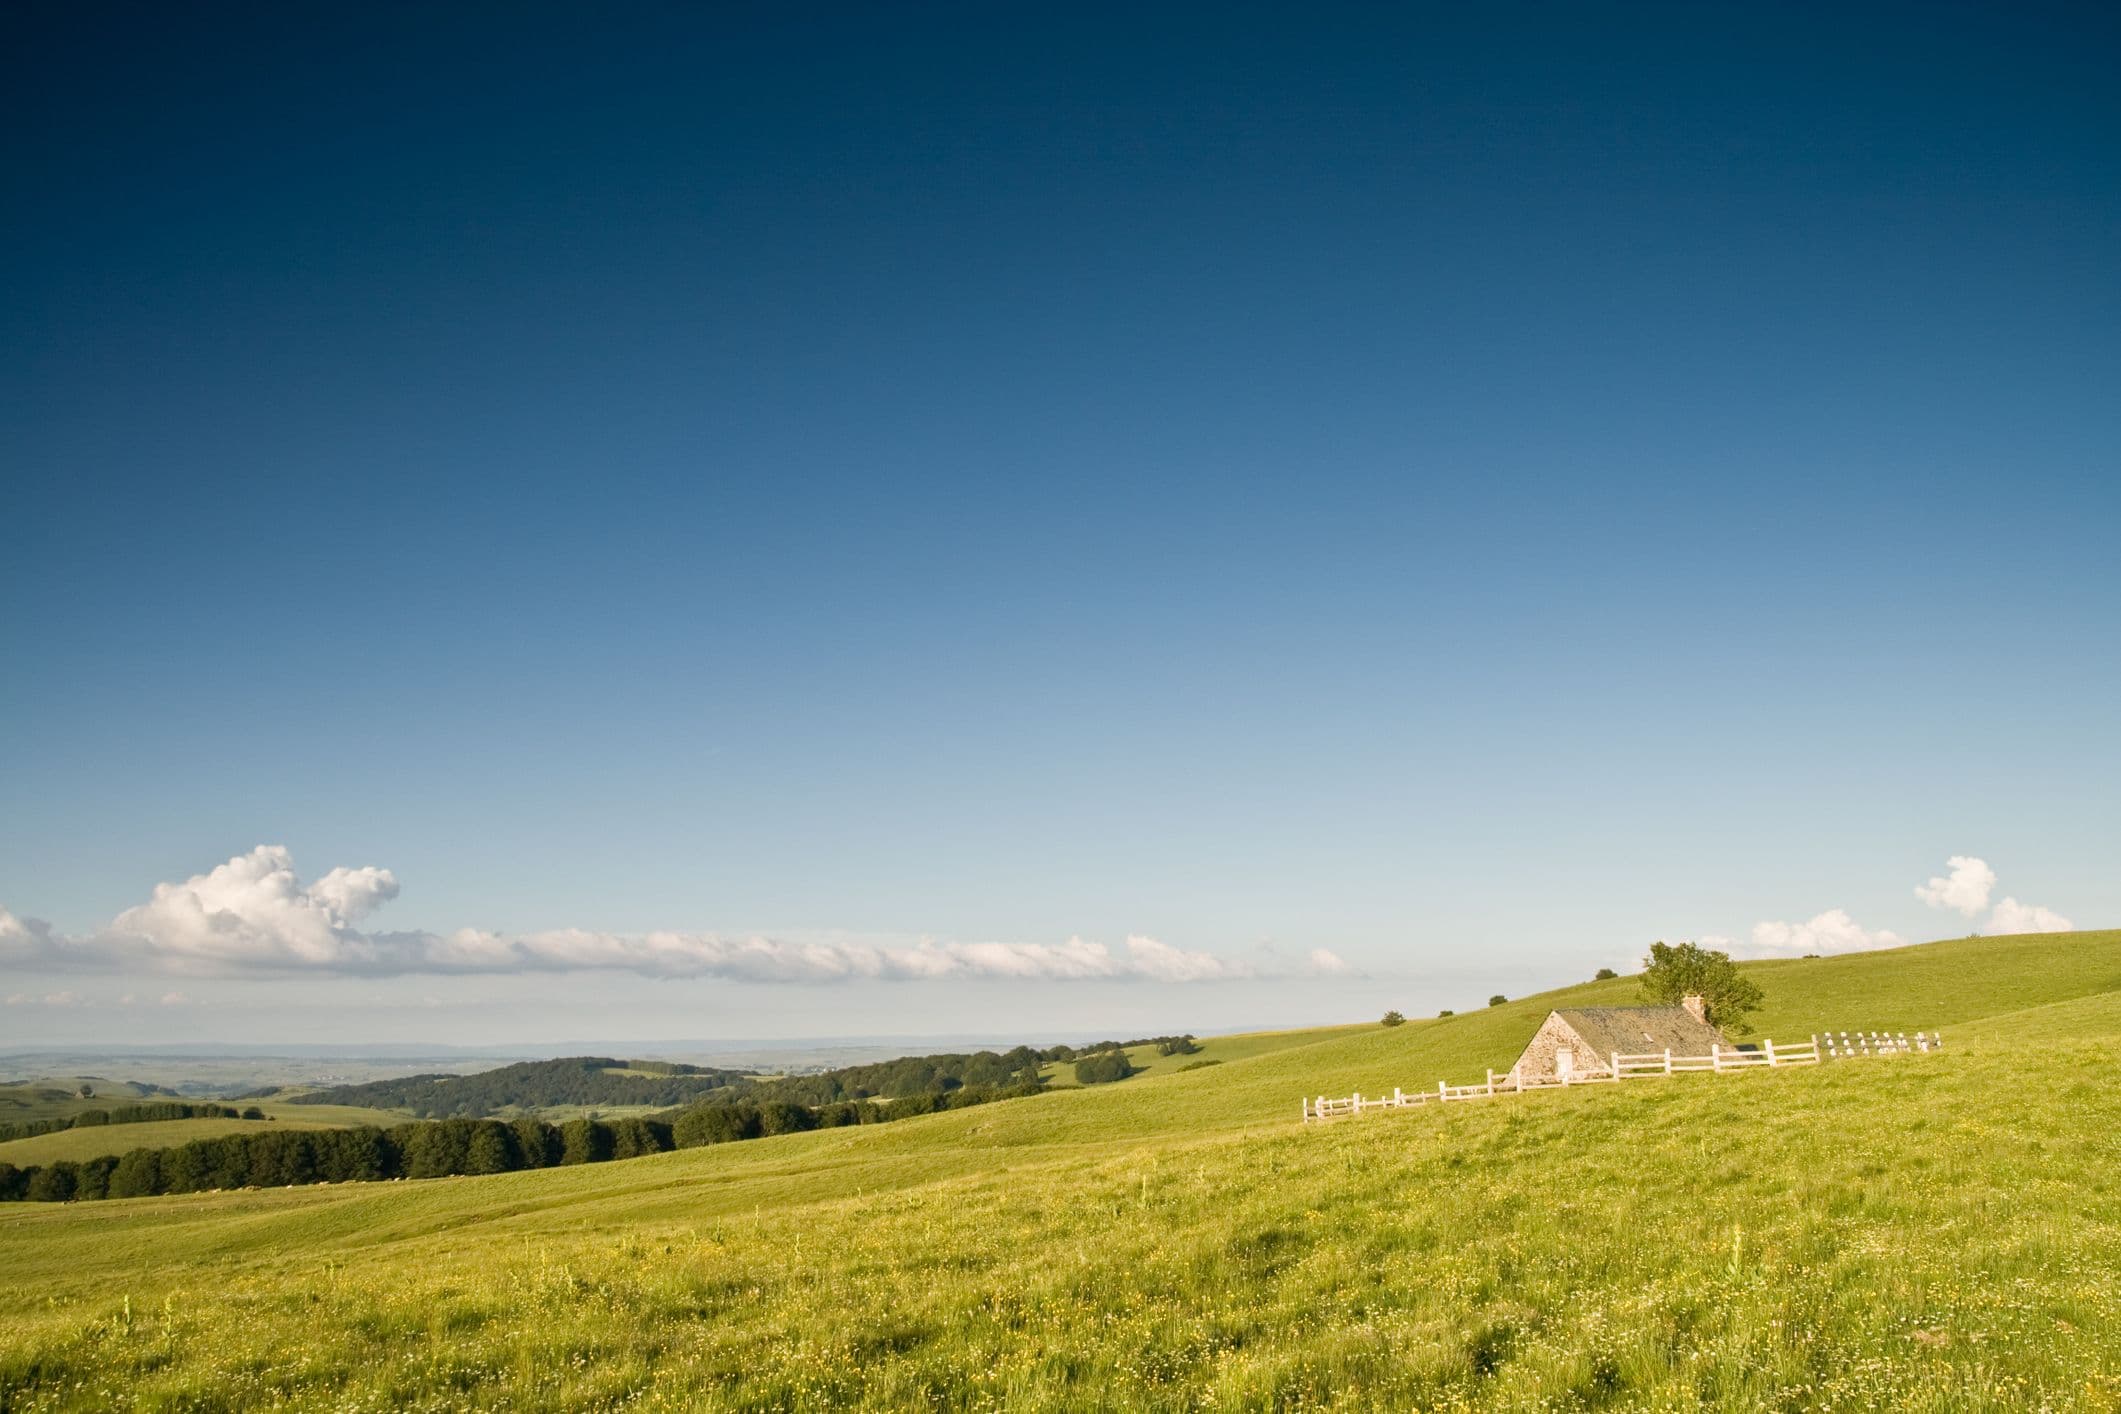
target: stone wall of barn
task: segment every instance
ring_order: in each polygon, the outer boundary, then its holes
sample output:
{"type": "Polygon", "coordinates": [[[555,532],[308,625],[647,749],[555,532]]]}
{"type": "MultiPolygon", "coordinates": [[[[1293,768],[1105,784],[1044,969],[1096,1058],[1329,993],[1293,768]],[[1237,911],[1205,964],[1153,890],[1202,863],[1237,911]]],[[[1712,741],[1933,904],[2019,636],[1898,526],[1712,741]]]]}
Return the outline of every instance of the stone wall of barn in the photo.
{"type": "Polygon", "coordinates": [[[1564,1047],[1573,1051],[1573,1070],[1578,1075],[1607,1073],[1610,1069],[1609,1058],[1591,1054],[1585,1043],[1558,1015],[1550,1014],[1530,1042],[1511,1073],[1522,1072],[1528,1079],[1555,1075],[1555,1052],[1564,1047]]]}

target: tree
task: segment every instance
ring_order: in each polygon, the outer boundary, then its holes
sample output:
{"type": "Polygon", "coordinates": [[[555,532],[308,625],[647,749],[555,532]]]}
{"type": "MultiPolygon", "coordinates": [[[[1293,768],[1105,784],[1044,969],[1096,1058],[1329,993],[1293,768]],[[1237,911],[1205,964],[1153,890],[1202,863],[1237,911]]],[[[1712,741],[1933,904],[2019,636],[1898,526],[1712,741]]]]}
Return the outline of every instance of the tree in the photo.
{"type": "Polygon", "coordinates": [[[80,1098],[85,1099],[92,1098],[95,1092],[92,1084],[84,1082],[78,1086],[77,1092],[80,1098]]]}
{"type": "Polygon", "coordinates": [[[561,1125],[562,1145],[561,1165],[603,1162],[612,1157],[613,1137],[609,1126],[591,1119],[578,1119],[561,1125]]]}
{"type": "Polygon", "coordinates": [[[1491,1007],[1503,1005],[1508,1001],[1507,997],[1501,994],[1496,994],[1489,998],[1488,1005],[1491,1007]]]}
{"type": "Polygon", "coordinates": [[[1382,1018],[1381,1025],[1388,1027],[1394,1027],[1404,1024],[1405,1018],[1402,1013],[1395,1009],[1386,1012],[1382,1018]]]}
{"type": "Polygon", "coordinates": [[[1452,1017],[1456,1013],[1451,1009],[1441,1009],[1438,1014],[1439,1019],[1452,1017]]]}
{"type": "Polygon", "coordinates": [[[1688,996],[1702,996],[1709,1023],[1727,1031],[1743,1034],[1745,1016],[1760,1007],[1765,1000],[1758,986],[1740,972],[1725,952],[1703,949],[1689,941],[1673,946],[1660,941],[1652,943],[1641,982],[1642,997],[1647,1001],[1673,1005],[1688,996]]]}
{"type": "Polygon", "coordinates": [[[1106,1083],[1122,1080],[1135,1073],[1135,1068],[1122,1050],[1112,1050],[1093,1054],[1075,1062],[1074,1075],[1079,1084],[1086,1085],[1106,1083]]]}
{"type": "Polygon", "coordinates": [[[1615,980],[1617,973],[1610,967],[1601,967],[1595,972],[1593,981],[1615,980]]]}
{"type": "Polygon", "coordinates": [[[464,1171],[471,1174],[489,1174],[509,1172],[523,1166],[517,1146],[515,1133],[509,1126],[497,1121],[481,1121],[469,1137],[466,1146],[464,1171]]]}

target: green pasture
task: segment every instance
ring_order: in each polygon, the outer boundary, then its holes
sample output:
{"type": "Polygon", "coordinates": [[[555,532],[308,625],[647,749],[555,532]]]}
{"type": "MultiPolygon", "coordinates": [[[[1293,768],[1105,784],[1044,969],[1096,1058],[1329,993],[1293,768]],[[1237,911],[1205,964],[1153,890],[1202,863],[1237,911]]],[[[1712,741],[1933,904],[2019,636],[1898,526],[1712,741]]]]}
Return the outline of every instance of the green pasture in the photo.
{"type": "Polygon", "coordinates": [[[1769,1005],[1754,1034],[1799,1040],[1819,1029],[1945,1030],[1944,1052],[1722,1076],[1684,1075],[1300,1125],[1298,1096],[1411,1089],[1503,1068],[1548,1006],[1632,999],[1627,979],[1404,1026],[1333,1028],[1283,1044],[1224,1037],[1135,1079],[875,1126],[819,1131],[599,1165],[480,1177],[0,1208],[0,1408],[922,1407],[933,1408],[2107,1409],[2121,1400],[2121,1104],[2108,1077],[2121,1019],[2121,932],[1941,943],[1893,952],[1756,966],[1769,1005]]]}

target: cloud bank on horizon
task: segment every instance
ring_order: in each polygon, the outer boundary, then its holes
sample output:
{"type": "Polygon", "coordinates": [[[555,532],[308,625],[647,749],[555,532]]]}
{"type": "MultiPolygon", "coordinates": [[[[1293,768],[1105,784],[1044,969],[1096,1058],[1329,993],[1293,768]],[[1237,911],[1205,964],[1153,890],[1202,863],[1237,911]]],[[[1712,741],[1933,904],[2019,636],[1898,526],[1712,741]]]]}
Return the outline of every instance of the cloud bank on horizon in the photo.
{"type": "MultiPolygon", "coordinates": [[[[1701,940],[1704,944],[1757,957],[1787,957],[1829,954],[1903,946],[1908,940],[1892,930],[1863,928],[1844,909],[1832,908],[1804,922],[1764,921],[1755,924],[1747,941],[1712,935],[1701,940]]],[[[1999,876],[1983,858],[1956,854],[1947,860],[1946,872],[1914,888],[1914,895],[1932,908],[1955,911],[1972,919],[1988,907],[1999,876]]],[[[2054,910],[2006,896],[1991,909],[1986,923],[1979,931],[1990,936],[2074,931],[2074,922],[2054,910]]]]}
{"type": "Polygon", "coordinates": [[[658,977],[707,977],[756,982],[918,981],[951,978],[1069,981],[1126,980],[1172,983],[1249,979],[1293,973],[1336,976],[1352,969],[1329,949],[1314,949],[1294,968],[1231,959],[1134,935],[1119,950],[1074,936],[1062,943],[918,941],[906,944],[667,931],[631,935],[572,929],[508,935],[466,927],[450,933],[362,931],[357,925],[400,893],[398,881],[388,869],[338,867],[305,886],[286,847],[263,845],[180,883],[158,883],[147,902],[125,911],[98,933],[71,938],[0,907],[0,962],[66,969],[134,968],[189,975],[336,973],[369,976],[620,970],[658,977]]]}

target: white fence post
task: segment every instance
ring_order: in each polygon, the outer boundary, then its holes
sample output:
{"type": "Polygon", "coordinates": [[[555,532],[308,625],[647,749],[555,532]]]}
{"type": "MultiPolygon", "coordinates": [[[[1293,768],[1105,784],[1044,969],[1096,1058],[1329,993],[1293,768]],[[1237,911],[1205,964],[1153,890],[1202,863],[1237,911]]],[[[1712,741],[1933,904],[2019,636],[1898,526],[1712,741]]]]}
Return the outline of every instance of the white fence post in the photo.
{"type": "Polygon", "coordinates": [[[1768,1065],[1772,1068],[1777,1064],[1773,1043],[1770,1038],[1763,1042],[1768,1065]]]}
{"type": "Polygon", "coordinates": [[[1664,1071],[1667,1075],[1671,1074],[1673,1070],[1671,1049],[1668,1046],[1664,1051],[1664,1071]]]}
{"type": "Polygon", "coordinates": [[[1722,1058],[1722,1049],[1720,1044],[1712,1044],[1712,1069],[1719,1073],[1724,1069],[1722,1058]]]}
{"type": "Polygon", "coordinates": [[[1447,1085],[1445,1081],[1439,1080],[1438,1085],[1438,1095],[1439,1101],[1448,1100],[1447,1085]]]}

